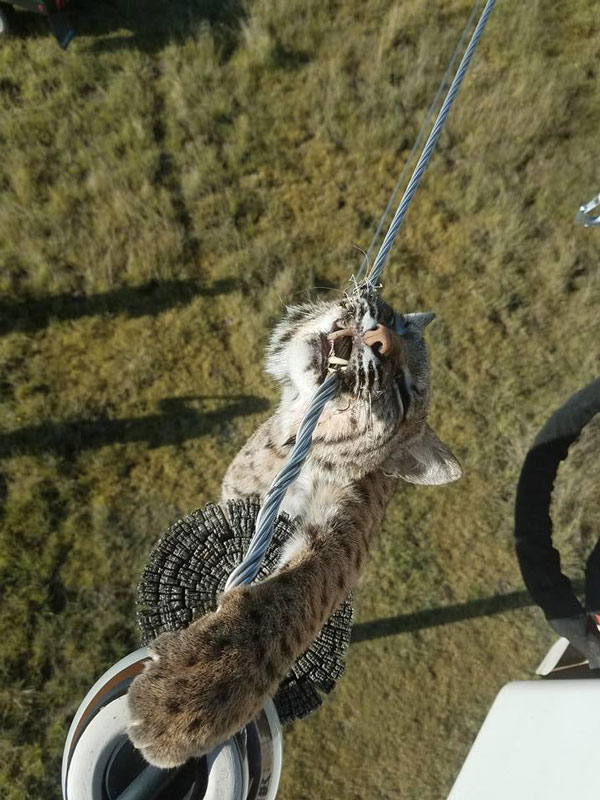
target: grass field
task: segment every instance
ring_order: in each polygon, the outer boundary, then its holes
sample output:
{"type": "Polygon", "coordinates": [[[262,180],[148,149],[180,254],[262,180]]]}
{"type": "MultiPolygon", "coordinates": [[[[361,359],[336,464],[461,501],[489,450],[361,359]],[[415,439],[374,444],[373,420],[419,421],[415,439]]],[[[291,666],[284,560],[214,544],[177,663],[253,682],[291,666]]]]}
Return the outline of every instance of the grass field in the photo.
{"type": "MultiPolygon", "coordinates": [[[[268,332],[286,302],[347,285],[376,226],[470,10],[470,0],[326,0],[120,1],[81,4],[78,38],[62,53],[39,18],[22,19],[20,36],[0,45],[0,632],[0,793],[5,800],[57,800],[62,746],[71,717],[88,687],[110,664],[138,645],[133,602],[137,577],[156,538],[171,521],[217,496],[228,461],[277,400],[260,366],[268,332]]],[[[599,189],[600,19],[592,4],[579,0],[565,4],[500,0],[385,272],[385,295],[401,310],[436,310],[438,319],[428,332],[434,370],[432,424],[464,463],[464,479],[446,488],[399,487],[356,597],[356,628],[345,677],[321,711],[286,732],[281,800],[316,798],[434,800],[445,797],[496,692],[508,680],[528,678],[554,637],[524,592],[513,551],[512,512],[519,465],[533,436],[551,410],[598,373],[599,231],[574,226],[575,211],[599,189]]],[[[560,537],[573,578],[578,576],[600,518],[596,427],[558,481],[560,537]]]]}

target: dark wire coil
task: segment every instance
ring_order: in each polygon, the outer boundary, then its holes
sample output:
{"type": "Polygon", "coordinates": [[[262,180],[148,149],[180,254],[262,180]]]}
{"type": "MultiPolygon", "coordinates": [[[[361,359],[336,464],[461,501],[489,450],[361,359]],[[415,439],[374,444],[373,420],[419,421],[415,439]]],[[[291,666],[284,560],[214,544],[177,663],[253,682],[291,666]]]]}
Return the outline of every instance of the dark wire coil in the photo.
{"type": "MultiPolygon", "coordinates": [[[[242,559],[252,537],[260,505],[258,499],[228,501],[226,513],[219,505],[210,504],[175,522],[160,539],[150,556],[139,582],[137,600],[137,617],[144,645],[162,633],[183,628],[199,617],[215,610],[229,575],[242,559]]],[[[352,602],[350,594],[325,624],[308,651],[299,658],[280,686],[274,700],[281,722],[286,723],[306,716],[321,706],[324,694],[330,693],[345,670],[345,654],[349,644],[353,614],[352,602]]],[[[260,581],[271,573],[278,561],[281,550],[294,531],[294,525],[287,515],[281,513],[275,522],[273,538],[257,577],[260,581]]]]}

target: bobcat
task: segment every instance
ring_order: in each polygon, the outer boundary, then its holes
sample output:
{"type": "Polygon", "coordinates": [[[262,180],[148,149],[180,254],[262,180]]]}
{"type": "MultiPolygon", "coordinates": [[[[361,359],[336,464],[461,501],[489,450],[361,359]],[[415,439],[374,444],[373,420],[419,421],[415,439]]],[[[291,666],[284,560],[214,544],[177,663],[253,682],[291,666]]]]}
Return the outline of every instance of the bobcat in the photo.
{"type": "Polygon", "coordinates": [[[422,332],[435,314],[398,314],[375,293],[366,289],[333,302],[319,302],[288,308],[286,317],[275,327],[267,352],[267,371],[282,385],[281,400],[277,410],[251,437],[227,470],[222,486],[222,500],[258,495],[262,498],[293,447],[298,426],[318,385],[325,379],[331,362],[341,368],[338,393],[325,407],[314,433],[311,452],[298,479],[289,489],[282,507],[296,522],[296,533],[285,549],[276,572],[262,583],[233,589],[222,596],[219,611],[201,617],[184,630],[160,635],[151,646],[152,659],[129,689],[130,737],[150,763],[163,767],[172,767],[214,748],[254,718],[296,661],[308,648],[326,620],[355,585],[366,558],[371,537],[378,528],[398,478],[418,484],[443,484],[461,477],[458,462],[426,424],[430,386],[428,359],[422,332]]]}

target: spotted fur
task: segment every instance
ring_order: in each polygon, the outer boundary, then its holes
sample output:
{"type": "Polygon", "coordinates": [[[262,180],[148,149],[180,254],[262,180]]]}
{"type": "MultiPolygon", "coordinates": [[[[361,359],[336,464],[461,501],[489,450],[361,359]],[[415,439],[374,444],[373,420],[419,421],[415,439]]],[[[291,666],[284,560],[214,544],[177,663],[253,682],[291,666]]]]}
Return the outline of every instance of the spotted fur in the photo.
{"type": "Polygon", "coordinates": [[[365,293],[359,297],[292,307],[275,329],[267,351],[267,370],[281,385],[281,401],[275,413],[252,436],[228,468],[222,487],[222,499],[263,496],[290,453],[298,426],[318,385],[326,378],[329,354],[346,353],[348,365],[341,375],[339,395],[326,406],[315,431],[311,453],[297,481],[289,489],[282,508],[297,521],[297,533],[285,550],[276,574],[259,584],[235,589],[224,595],[218,612],[204,616],[183,631],[161,635],[152,646],[153,660],[129,691],[130,737],[149,762],[164,767],[178,765],[194,754],[208,752],[254,718],[299,656],[306,651],[323,624],[358,580],[372,537],[379,525],[398,478],[421,484],[442,484],[460,477],[459,464],[426,424],[430,383],[427,353],[422,333],[433,314],[398,315],[376,295],[365,293]],[[332,347],[331,334],[343,331],[332,347]]]}

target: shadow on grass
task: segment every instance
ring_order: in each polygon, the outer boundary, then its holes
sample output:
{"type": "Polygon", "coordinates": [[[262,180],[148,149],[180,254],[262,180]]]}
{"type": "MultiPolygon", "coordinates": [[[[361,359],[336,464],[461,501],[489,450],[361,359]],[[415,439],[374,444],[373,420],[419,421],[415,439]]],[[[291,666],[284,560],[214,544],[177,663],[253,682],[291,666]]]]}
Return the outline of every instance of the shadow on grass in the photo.
{"type": "Polygon", "coordinates": [[[158,51],[171,41],[181,42],[204,26],[210,31],[220,58],[225,61],[229,59],[237,47],[243,24],[247,17],[244,0],[100,0],[77,0],[73,16],[75,27],[79,34],[99,37],[92,47],[97,52],[108,52],[132,48],[150,53],[158,51]],[[117,31],[129,31],[127,35],[110,35],[117,31]]]}
{"type": "MultiPolygon", "coordinates": [[[[464,603],[419,611],[414,613],[379,619],[357,624],[353,627],[351,642],[356,643],[463,621],[476,618],[489,616],[536,605],[527,591],[519,591],[504,595],[498,595],[464,603]]],[[[583,591],[584,581],[572,581],[574,590],[578,592],[583,591]]]]}
{"type": "MultiPolygon", "coordinates": [[[[91,48],[96,52],[111,52],[127,49],[134,49],[149,53],[160,51],[169,42],[182,42],[201,28],[209,30],[213,38],[217,52],[223,61],[228,60],[237,48],[243,24],[247,16],[244,0],[70,0],[66,8],[69,19],[77,34],[96,38],[91,48]]],[[[19,33],[29,38],[49,35],[47,18],[42,15],[23,13],[18,15],[16,28],[19,33]]]]}
{"type": "Polygon", "coordinates": [[[109,445],[137,442],[146,442],[149,448],[180,444],[188,440],[213,433],[236,417],[249,415],[268,409],[270,404],[266,399],[250,395],[232,396],[190,396],[165,399],[160,404],[161,413],[138,418],[112,419],[75,419],[62,422],[47,422],[0,435],[0,459],[18,455],[52,452],[70,459],[76,457],[80,452],[109,445]],[[207,411],[196,410],[188,404],[193,401],[223,403],[218,409],[207,411]]]}
{"type": "Polygon", "coordinates": [[[77,297],[67,293],[38,299],[14,301],[0,299],[0,335],[13,331],[22,331],[31,332],[46,327],[51,320],[73,320],[83,317],[104,314],[121,314],[133,318],[148,315],[154,315],[171,308],[185,305],[197,296],[214,296],[231,292],[237,284],[233,279],[222,279],[209,286],[199,286],[193,281],[175,280],[159,282],[155,281],[136,287],[123,287],[103,293],[77,297]]]}

